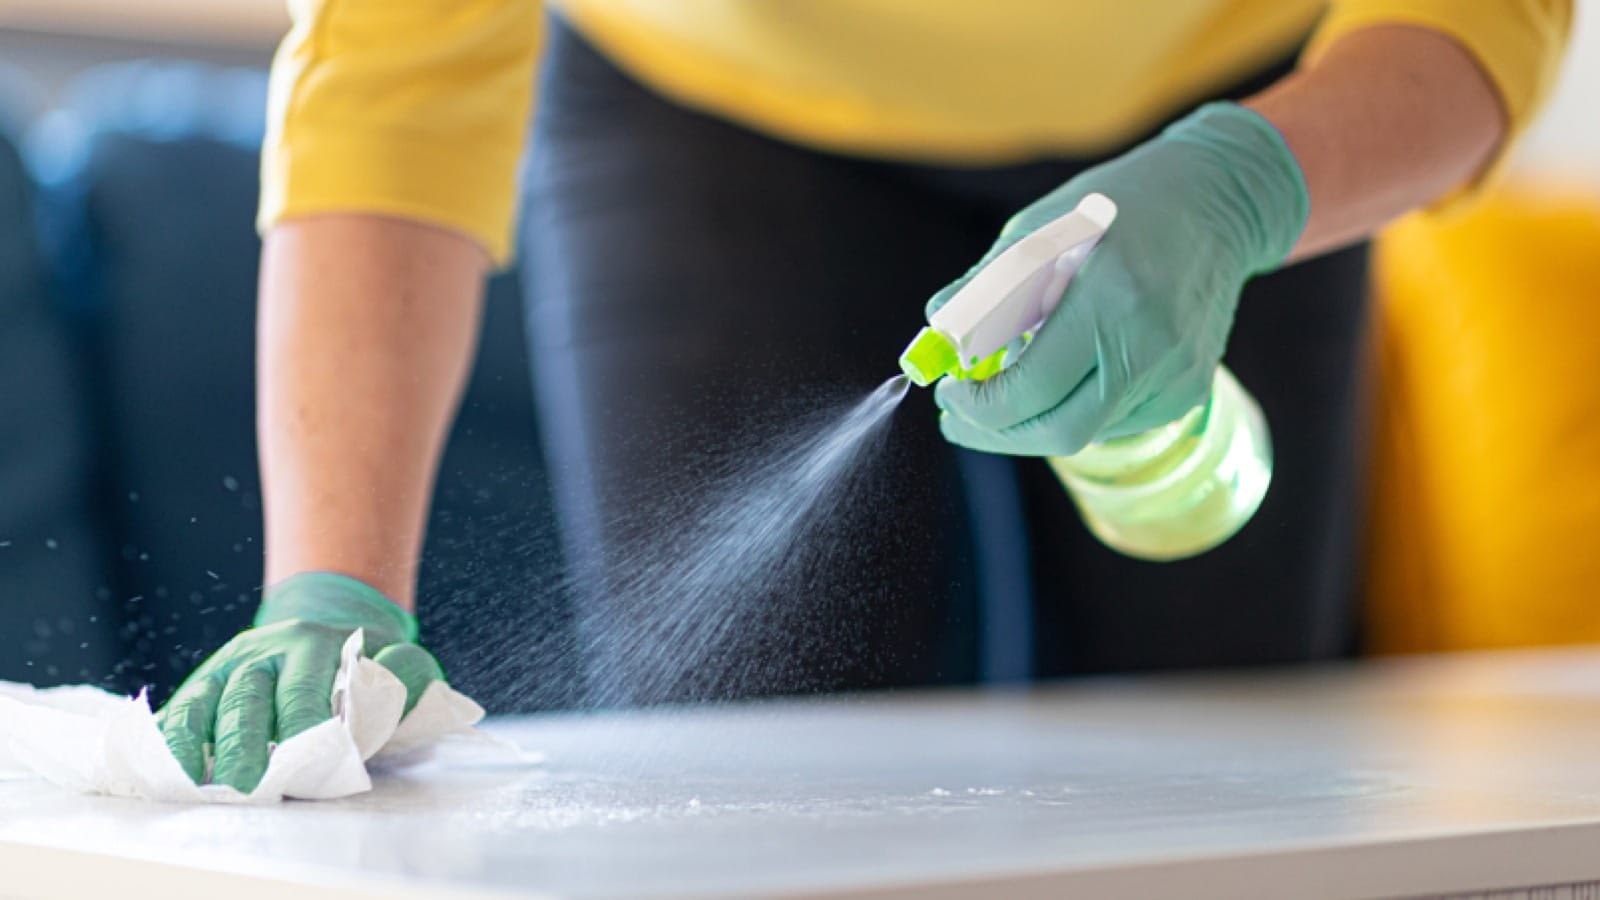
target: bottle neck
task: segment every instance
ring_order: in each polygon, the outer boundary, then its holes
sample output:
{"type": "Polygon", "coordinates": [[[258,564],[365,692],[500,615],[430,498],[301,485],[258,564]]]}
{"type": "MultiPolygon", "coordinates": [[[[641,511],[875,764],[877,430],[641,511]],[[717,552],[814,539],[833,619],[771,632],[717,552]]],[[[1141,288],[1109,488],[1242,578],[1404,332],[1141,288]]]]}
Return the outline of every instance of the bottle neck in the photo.
{"type": "Polygon", "coordinates": [[[1214,393],[1206,401],[1171,423],[1136,434],[1091,444],[1072,456],[1057,458],[1056,464],[1086,482],[1107,487],[1144,483],[1158,479],[1180,465],[1197,450],[1211,420],[1214,393]]]}

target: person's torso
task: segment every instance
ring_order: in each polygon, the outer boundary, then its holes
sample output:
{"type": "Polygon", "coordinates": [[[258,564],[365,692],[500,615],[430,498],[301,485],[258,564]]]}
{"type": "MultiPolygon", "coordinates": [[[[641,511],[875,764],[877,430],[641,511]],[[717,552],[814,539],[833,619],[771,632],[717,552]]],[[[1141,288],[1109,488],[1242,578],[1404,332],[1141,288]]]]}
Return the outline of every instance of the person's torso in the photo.
{"type": "Polygon", "coordinates": [[[1320,0],[554,0],[558,10],[605,53],[641,81],[676,100],[787,139],[841,151],[952,161],[1002,161],[1063,152],[1093,152],[1124,142],[1182,106],[1285,56],[1309,31],[1326,4],[1320,0]]]}

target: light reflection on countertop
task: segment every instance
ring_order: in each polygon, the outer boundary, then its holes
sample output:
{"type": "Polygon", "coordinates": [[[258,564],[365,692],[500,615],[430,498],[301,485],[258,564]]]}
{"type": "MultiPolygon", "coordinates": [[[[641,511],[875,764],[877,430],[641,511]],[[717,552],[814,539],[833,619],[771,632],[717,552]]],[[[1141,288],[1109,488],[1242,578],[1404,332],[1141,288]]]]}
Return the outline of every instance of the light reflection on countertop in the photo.
{"type": "Polygon", "coordinates": [[[377,777],[375,791],[339,802],[257,807],[182,807],[67,795],[35,781],[0,782],[0,845],[40,845],[281,875],[296,866],[504,891],[604,896],[790,893],[1096,870],[1494,834],[1535,827],[1592,825],[1600,842],[1600,653],[1499,654],[1287,673],[1090,681],[1028,691],[910,693],[622,714],[560,715],[494,721],[493,732],[547,757],[536,766],[477,765],[469,757],[377,777]]]}

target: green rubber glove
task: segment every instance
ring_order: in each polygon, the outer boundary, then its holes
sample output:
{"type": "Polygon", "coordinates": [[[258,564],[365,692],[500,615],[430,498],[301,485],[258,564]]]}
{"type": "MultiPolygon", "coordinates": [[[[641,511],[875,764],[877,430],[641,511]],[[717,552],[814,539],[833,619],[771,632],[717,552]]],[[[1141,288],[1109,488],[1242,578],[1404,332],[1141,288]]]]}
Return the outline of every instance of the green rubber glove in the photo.
{"type": "Polygon", "coordinates": [[[168,745],[186,772],[198,785],[205,778],[206,748],[213,748],[212,783],[229,785],[245,793],[253,791],[266,771],[270,747],[331,718],[331,693],[344,643],[356,629],[363,629],[364,653],[393,672],[407,688],[406,712],[410,711],[429,684],[444,677],[434,657],[416,643],[416,619],[376,590],[355,579],[329,573],[303,573],[268,588],[252,627],[236,636],[198,667],[159,712],[159,721],[168,745]]]}
{"type": "Polygon", "coordinates": [[[1310,208],[1302,171],[1278,130],[1255,112],[1231,103],[1212,103],[1201,108],[1134,150],[1077,176],[1012,218],[979,266],[929,300],[929,316],[985,264],[1017,240],[1075,208],[1084,195],[1100,191],[1118,204],[1117,219],[1064,293],[1062,301],[1012,365],[986,381],[941,380],[935,391],[943,433],[949,441],[977,450],[1027,456],[1069,456],[1091,442],[1137,433],[1172,421],[1206,400],[1231,327],[1241,288],[1253,275],[1279,267],[1302,233],[1310,208]]]}

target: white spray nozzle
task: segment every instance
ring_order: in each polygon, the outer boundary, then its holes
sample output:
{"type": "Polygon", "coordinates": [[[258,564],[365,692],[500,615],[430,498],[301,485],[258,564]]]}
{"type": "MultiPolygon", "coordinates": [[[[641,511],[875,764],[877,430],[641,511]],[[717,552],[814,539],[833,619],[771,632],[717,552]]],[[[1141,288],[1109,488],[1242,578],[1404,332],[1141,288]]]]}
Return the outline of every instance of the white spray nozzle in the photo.
{"type": "Polygon", "coordinates": [[[928,320],[931,328],[953,342],[963,368],[973,366],[1040,325],[1054,309],[1071,280],[1116,217],[1117,206],[1104,195],[1096,193],[1083,198],[1073,211],[1056,219],[1013,244],[983,268],[945,305],[928,320]]]}

